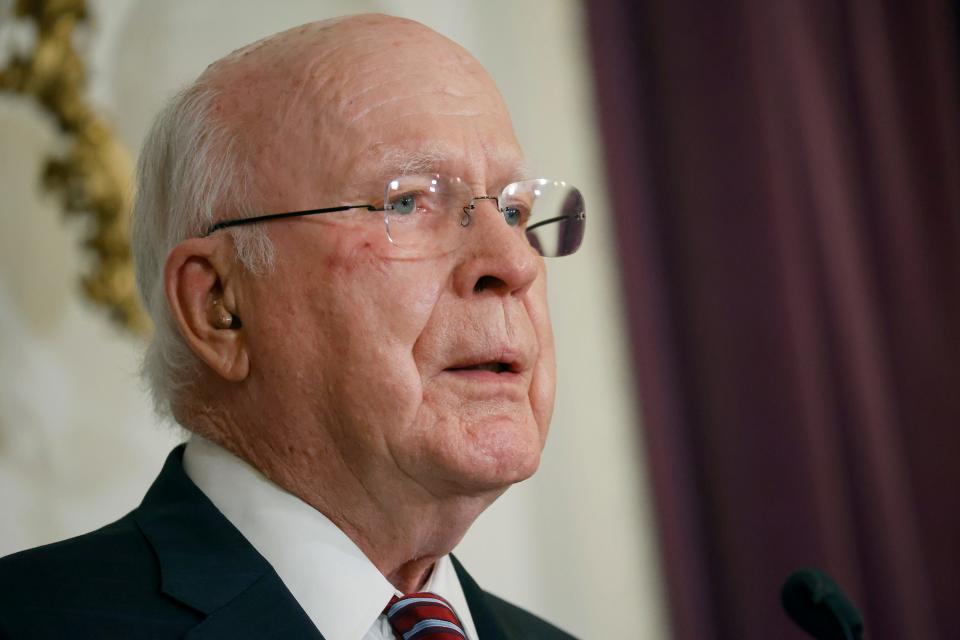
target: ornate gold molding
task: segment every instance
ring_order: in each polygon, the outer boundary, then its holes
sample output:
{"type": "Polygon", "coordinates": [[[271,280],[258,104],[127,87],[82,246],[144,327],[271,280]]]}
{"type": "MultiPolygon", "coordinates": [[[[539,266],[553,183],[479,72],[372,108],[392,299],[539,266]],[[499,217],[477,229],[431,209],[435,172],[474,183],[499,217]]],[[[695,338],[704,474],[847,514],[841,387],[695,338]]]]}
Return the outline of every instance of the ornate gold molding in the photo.
{"type": "Polygon", "coordinates": [[[15,9],[16,17],[35,23],[36,40],[32,51],[15,53],[6,67],[0,70],[0,91],[14,92],[34,98],[45,112],[53,117],[59,130],[70,141],[66,154],[48,157],[43,168],[43,185],[49,190],[58,194],[65,214],[89,217],[91,223],[83,244],[93,259],[91,266],[81,279],[82,288],[89,299],[108,310],[110,317],[124,328],[140,335],[149,334],[150,324],[137,299],[128,232],[132,190],[131,185],[132,163],[129,155],[103,119],[97,115],[85,98],[86,70],[73,44],[75,29],[89,18],[85,0],[18,0],[15,9]]]}

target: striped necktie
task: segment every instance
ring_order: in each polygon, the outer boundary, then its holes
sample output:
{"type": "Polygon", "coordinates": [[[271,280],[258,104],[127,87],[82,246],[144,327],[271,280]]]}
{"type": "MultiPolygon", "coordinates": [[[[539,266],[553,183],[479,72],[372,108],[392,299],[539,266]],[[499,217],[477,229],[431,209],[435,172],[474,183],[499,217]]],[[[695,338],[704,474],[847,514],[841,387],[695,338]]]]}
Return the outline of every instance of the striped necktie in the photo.
{"type": "Polygon", "coordinates": [[[398,640],[464,640],[466,636],[461,623],[449,602],[437,595],[429,592],[407,594],[401,598],[394,596],[384,610],[398,640]]]}

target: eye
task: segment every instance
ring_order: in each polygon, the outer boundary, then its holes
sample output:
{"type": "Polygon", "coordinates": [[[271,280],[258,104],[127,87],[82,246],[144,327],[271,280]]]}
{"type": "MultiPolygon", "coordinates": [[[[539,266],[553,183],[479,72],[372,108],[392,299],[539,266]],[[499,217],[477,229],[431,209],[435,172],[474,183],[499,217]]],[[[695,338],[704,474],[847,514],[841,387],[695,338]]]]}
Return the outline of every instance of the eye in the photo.
{"type": "Polygon", "coordinates": [[[508,225],[512,226],[516,226],[523,221],[523,214],[519,207],[511,205],[503,208],[503,214],[508,225]]]}
{"type": "Polygon", "coordinates": [[[531,212],[529,206],[522,202],[514,201],[502,207],[501,210],[505,220],[509,226],[525,228],[530,219],[531,212]]]}
{"type": "Polygon", "coordinates": [[[414,212],[417,206],[416,197],[414,194],[403,194],[393,201],[393,211],[398,214],[407,215],[414,212]]]}

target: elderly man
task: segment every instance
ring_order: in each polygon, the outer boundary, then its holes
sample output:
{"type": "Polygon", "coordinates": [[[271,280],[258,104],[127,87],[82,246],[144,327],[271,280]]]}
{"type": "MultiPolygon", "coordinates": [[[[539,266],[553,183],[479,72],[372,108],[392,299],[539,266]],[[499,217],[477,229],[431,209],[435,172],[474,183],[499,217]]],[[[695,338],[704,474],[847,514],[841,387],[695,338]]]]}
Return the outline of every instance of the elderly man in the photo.
{"type": "Polygon", "coordinates": [[[139,287],[157,328],[145,365],[158,407],[192,432],[189,443],[174,450],[141,505],[117,523],[78,538],[8,557],[0,563],[0,636],[15,638],[386,638],[570,638],[566,633],[481,590],[449,553],[481,512],[509,486],[534,474],[546,438],[554,397],[554,356],[542,256],[570,255],[580,245],[585,219],[581,194],[561,181],[529,178],[503,101],[486,72],[465,50],[415,22],[369,14],[306,25],[257,42],[213,64],[159,116],[141,154],[134,234],[139,287]]]}

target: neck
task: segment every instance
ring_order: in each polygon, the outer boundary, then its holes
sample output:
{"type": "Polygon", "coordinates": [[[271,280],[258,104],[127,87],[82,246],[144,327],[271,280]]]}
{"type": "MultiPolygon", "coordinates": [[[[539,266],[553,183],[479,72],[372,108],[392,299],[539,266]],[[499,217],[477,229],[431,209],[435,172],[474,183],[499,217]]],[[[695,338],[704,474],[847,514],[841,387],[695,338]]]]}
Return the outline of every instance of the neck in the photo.
{"type": "Polygon", "coordinates": [[[398,568],[395,572],[385,575],[389,582],[402,593],[407,594],[422,591],[429,575],[438,557],[432,558],[423,558],[412,560],[398,568]]]}
{"type": "Polygon", "coordinates": [[[436,561],[453,549],[479,515],[504,489],[489,491],[476,495],[453,494],[438,496],[383,465],[374,465],[361,475],[354,472],[329,443],[279,445],[257,439],[258,433],[251,430],[224,429],[225,424],[213,425],[208,423],[197,432],[241,458],[263,473],[270,481],[299,498],[323,514],[348,536],[396,589],[405,594],[422,589],[436,561]],[[275,452],[284,452],[281,458],[275,452]]]}
{"type": "MultiPolygon", "coordinates": [[[[462,498],[432,505],[418,504],[410,501],[400,510],[385,510],[379,507],[380,502],[368,502],[365,509],[360,508],[359,500],[352,503],[349,512],[322,502],[322,495],[315,501],[305,500],[323,513],[348,535],[396,589],[404,594],[422,590],[436,561],[451,551],[461,539],[476,518],[492,499],[462,498]]],[[[338,493],[338,503],[343,496],[338,493]]]]}

